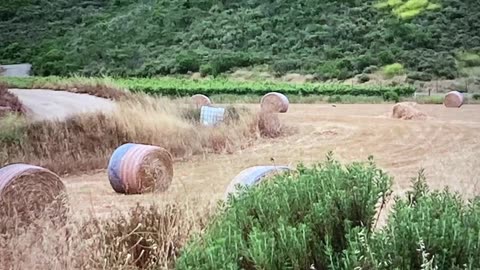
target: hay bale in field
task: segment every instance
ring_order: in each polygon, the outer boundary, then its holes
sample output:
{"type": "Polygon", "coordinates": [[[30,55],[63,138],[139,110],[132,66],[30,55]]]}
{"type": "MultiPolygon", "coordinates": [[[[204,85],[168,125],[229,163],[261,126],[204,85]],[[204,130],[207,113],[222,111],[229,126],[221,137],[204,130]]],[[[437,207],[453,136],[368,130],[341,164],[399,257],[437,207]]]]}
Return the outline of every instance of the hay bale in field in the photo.
{"type": "Polygon", "coordinates": [[[398,103],[393,106],[392,114],[392,118],[407,120],[422,120],[426,119],[427,115],[416,108],[416,105],[415,105],[410,102],[400,102],[402,103],[398,103]]]}
{"type": "Polygon", "coordinates": [[[261,107],[262,111],[273,112],[278,112],[283,113],[287,112],[289,106],[289,102],[288,98],[284,95],[280,93],[274,92],[270,92],[263,96],[261,100],[261,107]]]}
{"type": "Polygon", "coordinates": [[[217,107],[203,106],[201,107],[200,118],[200,122],[204,125],[209,126],[213,126],[224,120],[225,114],[225,108],[217,107]]]}
{"type": "Polygon", "coordinates": [[[29,224],[36,219],[41,218],[48,218],[52,221],[57,221],[62,223],[66,220],[66,216],[68,209],[68,200],[65,187],[59,176],[44,168],[26,164],[11,164],[0,169],[0,217],[9,219],[10,224],[12,222],[21,227],[29,224]]]}
{"type": "Polygon", "coordinates": [[[287,166],[256,166],[245,169],[241,172],[231,181],[226,190],[224,194],[224,199],[228,198],[229,194],[235,194],[238,185],[247,186],[252,186],[261,183],[265,179],[274,175],[279,174],[283,172],[290,171],[290,168],[287,166]]]}
{"type": "Polygon", "coordinates": [[[457,91],[451,91],[446,94],[444,98],[444,105],[447,107],[458,108],[462,106],[464,101],[464,95],[461,93],[457,91]]]}
{"type": "Polygon", "coordinates": [[[117,148],[113,153],[110,159],[108,167],[108,176],[111,186],[117,193],[130,194],[141,194],[147,192],[151,192],[155,191],[162,192],[167,190],[171,183],[173,178],[173,160],[171,154],[166,150],[160,147],[140,144],[127,143],[117,148]]]}
{"type": "Polygon", "coordinates": [[[269,112],[262,111],[257,114],[257,121],[258,129],[259,131],[261,136],[271,138],[275,138],[281,135],[282,131],[282,126],[279,118],[277,114],[269,112]]]}
{"type": "Polygon", "coordinates": [[[194,104],[197,108],[199,108],[203,106],[210,106],[212,103],[210,99],[206,96],[201,94],[196,94],[191,97],[194,104]]]}

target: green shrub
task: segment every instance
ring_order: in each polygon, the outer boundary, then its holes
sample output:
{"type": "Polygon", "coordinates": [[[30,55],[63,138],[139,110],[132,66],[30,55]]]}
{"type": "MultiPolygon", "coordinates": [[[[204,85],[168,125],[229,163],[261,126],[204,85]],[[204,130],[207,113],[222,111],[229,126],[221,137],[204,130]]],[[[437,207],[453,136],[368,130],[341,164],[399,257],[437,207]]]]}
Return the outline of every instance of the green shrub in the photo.
{"type": "Polygon", "coordinates": [[[480,94],[478,93],[474,94],[473,93],[472,98],[475,100],[480,100],[480,94]]]}
{"type": "Polygon", "coordinates": [[[10,113],[0,117],[0,145],[6,145],[6,146],[14,144],[19,144],[24,140],[25,136],[24,130],[25,124],[25,119],[22,117],[14,113],[10,113]]]}
{"type": "Polygon", "coordinates": [[[297,60],[277,60],[279,61],[275,61],[272,65],[272,70],[278,75],[283,75],[289,72],[297,70],[302,65],[301,61],[297,60]]]}
{"type": "Polygon", "coordinates": [[[176,269],[309,269],[312,264],[317,269],[327,269],[335,258],[348,246],[346,235],[352,228],[359,227],[371,228],[375,218],[375,205],[390,192],[391,179],[374,165],[372,159],[367,163],[354,163],[343,166],[329,156],[326,162],[309,168],[299,165],[296,171],[278,176],[254,188],[242,188],[237,196],[230,196],[223,211],[215,217],[202,236],[197,236],[186,246],[176,264],[176,269]]]}
{"type": "Polygon", "coordinates": [[[176,73],[180,73],[195,72],[199,71],[201,59],[199,55],[193,52],[187,52],[177,55],[176,60],[176,67],[175,69],[176,73]]]}
{"type": "Polygon", "coordinates": [[[397,198],[396,202],[388,219],[386,227],[371,237],[367,237],[367,231],[363,230],[352,231],[349,237],[350,245],[346,252],[341,264],[343,269],[404,269],[408,270],[421,269],[480,269],[480,263],[480,226],[480,199],[476,198],[466,203],[461,199],[460,194],[450,192],[447,188],[443,191],[429,191],[422,170],[413,182],[413,190],[407,193],[406,199],[397,198]]]}
{"type": "Polygon", "coordinates": [[[366,67],[363,71],[363,73],[368,74],[370,74],[376,72],[378,69],[378,67],[374,65],[366,67]]]}
{"type": "Polygon", "coordinates": [[[370,78],[367,74],[363,74],[362,72],[362,74],[358,76],[358,80],[360,83],[364,83],[369,81],[370,79],[370,78]]]}
{"type": "Polygon", "coordinates": [[[251,65],[256,64],[256,62],[249,54],[245,53],[230,53],[228,54],[221,54],[214,57],[211,62],[212,70],[212,75],[215,76],[228,71],[235,67],[247,67],[251,65]]]}
{"type": "Polygon", "coordinates": [[[204,76],[211,75],[213,72],[213,68],[211,64],[204,64],[202,65],[201,65],[199,70],[201,74],[201,76],[206,77],[204,76]]]}
{"type": "Polygon", "coordinates": [[[383,94],[383,97],[385,101],[390,101],[399,102],[400,99],[398,94],[396,92],[390,91],[388,91],[383,94]]]}
{"type": "Polygon", "coordinates": [[[433,79],[432,75],[428,73],[422,72],[410,72],[407,74],[407,78],[412,80],[423,81],[429,81],[433,79]]]}
{"type": "Polygon", "coordinates": [[[469,52],[463,52],[459,54],[458,53],[457,58],[461,63],[464,67],[473,67],[480,66],[480,54],[473,53],[469,52]]]}
{"type": "Polygon", "coordinates": [[[383,73],[386,77],[390,78],[395,76],[404,74],[405,72],[405,70],[402,64],[398,63],[394,63],[394,64],[387,65],[382,68],[383,73]]]}

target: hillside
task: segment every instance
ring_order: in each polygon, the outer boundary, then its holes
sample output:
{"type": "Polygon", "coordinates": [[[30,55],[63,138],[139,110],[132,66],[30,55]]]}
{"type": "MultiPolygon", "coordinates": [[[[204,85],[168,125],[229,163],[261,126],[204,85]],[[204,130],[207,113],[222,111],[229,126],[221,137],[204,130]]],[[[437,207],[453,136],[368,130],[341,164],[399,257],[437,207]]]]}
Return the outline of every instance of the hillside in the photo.
{"type": "Polygon", "coordinates": [[[145,0],[5,0],[0,5],[0,64],[31,62],[35,75],[66,75],[73,73],[92,75],[147,76],[201,71],[208,74],[218,74],[236,67],[253,66],[265,64],[275,73],[296,72],[316,74],[320,79],[338,78],[343,79],[394,63],[402,64],[412,78],[427,80],[433,78],[452,78],[461,76],[468,68],[480,65],[480,7],[477,0],[329,0],[324,1],[306,0],[145,0]]]}

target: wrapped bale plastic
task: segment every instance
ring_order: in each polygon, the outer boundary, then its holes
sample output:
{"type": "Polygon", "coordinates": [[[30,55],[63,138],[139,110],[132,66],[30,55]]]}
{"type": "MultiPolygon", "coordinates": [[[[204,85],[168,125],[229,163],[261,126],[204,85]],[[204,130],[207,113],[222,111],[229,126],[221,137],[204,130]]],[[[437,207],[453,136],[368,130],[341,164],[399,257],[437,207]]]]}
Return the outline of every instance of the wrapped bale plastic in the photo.
{"type": "Polygon", "coordinates": [[[290,168],[287,166],[255,166],[246,169],[241,172],[231,181],[226,190],[224,194],[224,199],[227,199],[230,194],[235,194],[238,185],[245,186],[252,186],[261,183],[265,179],[272,176],[283,172],[290,171],[290,168]]]}
{"type": "Polygon", "coordinates": [[[212,104],[211,100],[207,96],[200,94],[196,94],[191,97],[194,104],[197,108],[199,108],[203,106],[209,106],[212,104]]]}
{"type": "Polygon", "coordinates": [[[280,93],[276,92],[270,92],[263,96],[261,100],[261,107],[262,111],[273,112],[278,112],[283,113],[287,112],[289,106],[289,102],[288,98],[284,95],[280,93]]]}
{"type": "Polygon", "coordinates": [[[66,219],[68,210],[68,199],[65,186],[58,175],[44,168],[27,164],[11,164],[0,169],[0,217],[8,219],[20,227],[27,225],[39,218],[48,218],[50,221],[63,223],[66,219]]]}
{"type": "Polygon", "coordinates": [[[140,194],[148,192],[162,192],[167,190],[171,183],[173,178],[173,160],[171,154],[166,150],[160,147],[148,145],[128,143],[117,148],[113,153],[110,159],[108,167],[108,176],[111,186],[117,193],[130,194],[140,194]]]}
{"type": "Polygon", "coordinates": [[[218,107],[202,106],[201,109],[200,118],[200,122],[204,125],[209,126],[213,126],[224,120],[225,114],[225,108],[218,107]]]}
{"type": "Polygon", "coordinates": [[[457,91],[452,91],[448,93],[447,93],[444,98],[444,105],[447,107],[458,108],[462,106],[464,102],[464,95],[461,93],[457,91]]]}

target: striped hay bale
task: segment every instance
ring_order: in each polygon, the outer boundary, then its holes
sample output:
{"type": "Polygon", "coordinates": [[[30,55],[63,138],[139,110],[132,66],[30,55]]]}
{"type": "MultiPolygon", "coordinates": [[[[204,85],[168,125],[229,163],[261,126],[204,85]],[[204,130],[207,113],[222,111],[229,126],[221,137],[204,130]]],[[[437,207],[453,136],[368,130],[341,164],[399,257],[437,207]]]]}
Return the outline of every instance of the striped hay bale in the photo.
{"type": "Polygon", "coordinates": [[[191,97],[194,105],[197,107],[195,108],[199,108],[203,106],[210,106],[212,103],[210,99],[206,96],[202,94],[196,94],[191,97]]]}
{"type": "Polygon", "coordinates": [[[284,95],[280,93],[276,92],[270,92],[263,96],[261,100],[261,107],[262,111],[273,112],[278,112],[283,113],[287,112],[289,106],[289,102],[288,98],[284,95]]]}
{"type": "Polygon", "coordinates": [[[248,186],[252,186],[260,183],[266,178],[283,172],[290,171],[290,168],[287,166],[255,166],[246,169],[241,172],[231,181],[224,194],[224,199],[228,198],[229,194],[236,193],[237,185],[248,186]]]}
{"type": "Polygon", "coordinates": [[[127,143],[117,148],[113,153],[110,159],[108,167],[108,176],[111,186],[117,193],[130,194],[141,194],[147,192],[151,192],[155,191],[162,192],[167,190],[171,183],[173,178],[173,162],[171,154],[166,150],[160,147],[140,144],[127,143]]]}
{"type": "Polygon", "coordinates": [[[47,217],[53,222],[58,221],[63,223],[66,219],[68,208],[68,199],[65,187],[59,176],[49,170],[41,167],[21,163],[8,165],[0,169],[0,218],[6,218],[13,222],[18,226],[28,225],[37,218],[42,218],[47,217]]]}
{"type": "Polygon", "coordinates": [[[208,126],[212,126],[215,125],[224,120],[225,112],[225,108],[218,107],[202,106],[201,109],[200,118],[200,122],[204,125],[208,126]]]}
{"type": "Polygon", "coordinates": [[[464,101],[464,95],[461,93],[457,91],[451,91],[445,95],[444,101],[444,105],[447,107],[451,107],[458,108],[462,106],[464,101]]]}

